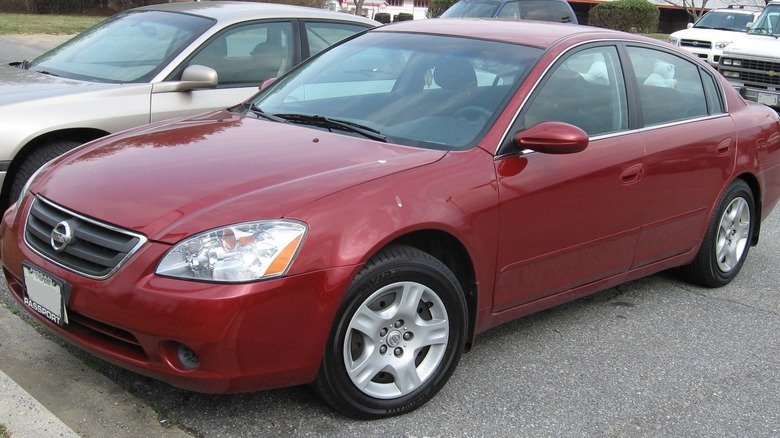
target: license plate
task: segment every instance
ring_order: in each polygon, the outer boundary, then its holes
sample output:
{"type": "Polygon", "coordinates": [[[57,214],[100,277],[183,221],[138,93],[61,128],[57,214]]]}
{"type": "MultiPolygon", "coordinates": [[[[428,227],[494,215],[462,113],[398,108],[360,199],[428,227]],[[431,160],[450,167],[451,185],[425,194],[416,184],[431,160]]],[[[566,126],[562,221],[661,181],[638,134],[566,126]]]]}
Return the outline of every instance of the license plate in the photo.
{"type": "Polygon", "coordinates": [[[70,292],[69,286],[63,281],[27,263],[23,263],[23,269],[26,292],[23,300],[25,305],[58,325],[62,326],[68,323],[68,319],[66,305],[70,292]]]}
{"type": "Polygon", "coordinates": [[[762,104],[774,107],[778,107],[778,96],[774,94],[759,92],[757,101],[762,104]]]}

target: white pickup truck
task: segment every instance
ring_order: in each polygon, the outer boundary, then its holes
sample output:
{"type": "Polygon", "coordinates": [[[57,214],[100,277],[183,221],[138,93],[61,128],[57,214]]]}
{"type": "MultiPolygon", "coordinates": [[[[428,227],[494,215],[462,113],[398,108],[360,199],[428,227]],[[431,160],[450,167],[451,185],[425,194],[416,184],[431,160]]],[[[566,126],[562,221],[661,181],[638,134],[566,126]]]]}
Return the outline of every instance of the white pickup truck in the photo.
{"type": "Polygon", "coordinates": [[[745,99],[767,105],[776,109],[780,109],[780,1],[771,1],[744,37],[735,41],[726,47],[720,59],[718,70],[738,90],[745,99]]]}

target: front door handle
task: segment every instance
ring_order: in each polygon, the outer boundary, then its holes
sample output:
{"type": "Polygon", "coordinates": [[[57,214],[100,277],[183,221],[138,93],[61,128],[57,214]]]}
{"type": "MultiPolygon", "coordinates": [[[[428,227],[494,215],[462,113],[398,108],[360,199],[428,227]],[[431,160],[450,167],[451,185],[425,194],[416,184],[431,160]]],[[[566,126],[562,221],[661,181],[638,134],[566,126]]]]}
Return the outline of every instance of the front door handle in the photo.
{"type": "Polygon", "coordinates": [[[644,173],[644,164],[640,163],[631,166],[627,168],[621,173],[620,178],[620,182],[623,184],[632,184],[638,182],[643,177],[644,173]]]}

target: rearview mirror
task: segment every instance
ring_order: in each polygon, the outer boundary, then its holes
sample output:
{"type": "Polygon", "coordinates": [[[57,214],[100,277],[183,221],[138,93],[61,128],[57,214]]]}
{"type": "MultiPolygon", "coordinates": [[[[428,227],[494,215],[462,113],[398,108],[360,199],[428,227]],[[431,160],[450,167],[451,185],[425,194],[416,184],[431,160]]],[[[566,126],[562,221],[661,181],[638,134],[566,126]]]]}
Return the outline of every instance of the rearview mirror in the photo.
{"type": "Polygon", "coordinates": [[[573,125],[556,121],[546,121],[537,124],[529,128],[516,133],[513,139],[515,146],[521,149],[529,149],[537,152],[551,154],[567,154],[580,152],[586,149],[589,140],[588,135],[585,131],[573,125]]]}
{"type": "Polygon", "coordinates": [[[200,65],[190,65],[182,72],[181,81],[162,82],[153,84],[152,93],[178,92],[187,91],[204,88],[215,88],[218,84],[218,73],[212,68],[200,65]]]}

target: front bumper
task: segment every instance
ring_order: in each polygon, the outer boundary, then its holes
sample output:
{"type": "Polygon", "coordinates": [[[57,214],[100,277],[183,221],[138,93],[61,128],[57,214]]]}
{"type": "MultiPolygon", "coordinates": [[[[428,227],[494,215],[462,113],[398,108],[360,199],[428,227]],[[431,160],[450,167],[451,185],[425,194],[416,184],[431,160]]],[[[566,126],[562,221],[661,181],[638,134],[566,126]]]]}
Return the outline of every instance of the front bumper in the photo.
{"type": "Polygon", "coordinates": [[[223,393],[251,391],[309,383],[315,378],[337,309],[355,268],[342,267],[248,284],[220,284],[186,281],[155,276],[153,270],[170,246],[148,241],[116,273],[106,280],[89,279],[52,264],[29,249],[23,241],[23,220],[16,219],[16,209],[12,208],[4,215],[0,232],[2,265],[12,296],[45,326],[67,341],[101,358],[135,372],[161,380],[181,388],[201,392],[223,393]],[[71,289],[67,304],[68,324],[59,326],[24,304],[25,290],[22,262],[31,263],[68,284],[71,289]],[[195,352],[200,364],[193,370],[179,358],[180,344],[195,352]]]}

